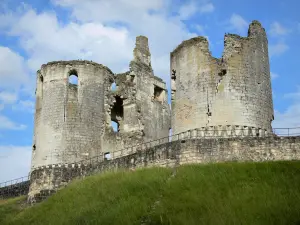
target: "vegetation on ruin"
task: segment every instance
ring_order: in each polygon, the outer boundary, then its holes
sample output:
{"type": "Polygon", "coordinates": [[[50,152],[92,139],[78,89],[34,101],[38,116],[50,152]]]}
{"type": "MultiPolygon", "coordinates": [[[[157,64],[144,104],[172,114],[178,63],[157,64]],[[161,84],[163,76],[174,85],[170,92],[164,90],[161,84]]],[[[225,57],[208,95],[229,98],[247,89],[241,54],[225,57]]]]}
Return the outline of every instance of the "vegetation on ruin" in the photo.
{"type": "Polygon", "coordinates": [[[228,163],[205,165],[192,165],[182,166],[177,169],[176,175],[172,177],[172,170],[164,168],[141,169],[134,171],[124,171],[113,173],[112,172],[89,177],[83,180],[76,180],[70,185],[45,201],[32,207],[23,208],[20,204],[24,198],[18,198],[6,201],[0,201],[0,224],[41,224],[45,225],[50,224],[131,224],[219,224],[300,224],[300,162],[296,161],[288,162],[236,163],[228,163]]]}

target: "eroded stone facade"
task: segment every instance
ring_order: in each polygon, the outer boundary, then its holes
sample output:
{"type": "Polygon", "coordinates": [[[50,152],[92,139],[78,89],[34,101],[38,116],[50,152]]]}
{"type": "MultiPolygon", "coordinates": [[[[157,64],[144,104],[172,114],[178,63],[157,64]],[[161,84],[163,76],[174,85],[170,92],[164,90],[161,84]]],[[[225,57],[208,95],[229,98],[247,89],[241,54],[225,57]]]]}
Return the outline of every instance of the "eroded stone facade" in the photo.
{"type": "Polygon", "coordinates": [[[206,38],[198,37],[182,42],[171,54],[171,74],[172,108],[172,129],[174,133],[179,133],[189,129],[213,126],[218,126],[222,129],[227,126],[240,126],[260,128],[271,133],[271,123],[274,118],[268,52],[268,43],[265,31],[258,21],[254,21],[249,25],[248,37],[242,37],[232,34],[226,34],[224,41],[224,50],[223,55],[220,59],[212,57],[208,47],[208,42],[206,38]]]}
{"type": "Polygon", "coordinates": [[[143,151],[138,151],[123,157],[97,163],[77,163],[61,165],[52,165],[34,170],[31,176],[31,188],[37,190],[33,196],[36,201],[40,201],[46,198],[62,187],[66,185],[75,178],[83,178],[90,175],[107,171],[115,171],[119,169],[132,169],[157,166],[166,167],[174,167],[185,164],[201,163],[236,162],[250,162],[271,161],[294,160],[300,160],[300,137],[280,137],[271,136],[267,137],[224,138],[216,139],[197,139],[195,138],[183,139],[150,147],[143,151]]]}
{"type": "Polygon", "coordinates": [[[166,84],[159,78],[153,75],[147,37],[139,36],[136,40],[136,46],[134,50],[134,58],[131,62],[129,71],[121,74],[115,74],[108,68],[100,64],[88,61],[63,61],[51,62],[42,66],[37,75],[35,126],[33,146],[32,169],[42,166],[60,163],[69,163],[82,160],[106,153],[110,153],[128,146],[168,136],[170,127],[170,110],[167,100],[167,91],[166,84]],[[69,84],[69,75],[74,75],[78,77],[78,84],[69,84]],[[118,132],[114,131],[111,121],[118,123],[118,132]],[[115,82],[116,89],[111,88],[115,82]]]}
{"type": "Polygon", "coordinates": [[[212,57],[208,47],[208,41],[201,36],[182,42],[171,54],[171,97],[172,113],[168,103],[168,92],[165,82],[154,75],[151,65],[151,57],[147,37],[137,36],[134,56],[126,73],[116,74],[103,65],[88,61],[59,61],[46,64],[37,73],[36,107],[31,179],[29,194],[30,201],[45,191],[51,193],[67,183],[75,177],[84,176],[92,171],[100,171],[111,169],[158,165],[162,166],[186,163],[218,161],[276,160],[287,159],[299,159],[299,139],[273,139],[271,123],[274,118],[267,41],[265,30],[258,21],[253,21],[249,27],[248,38],[230,34],[225,35],[223,57],[219,59],[212,57]],[[72,73],[78,77],[78,85],[69,84],[69,77],[72,73]],[[174,135],[180,133],[171,143],[168,137],[171,127],[174,135]],[[108,161],[103,160],[106,154],[112,154],[112,160],[108,161]],[[118,131],[113,131],[112,120],[118,125],[118,131]],[[287,147],[291,152],[284,153],[287,147]],[[114,83],[117,88],[111,88],[114,83]]]}

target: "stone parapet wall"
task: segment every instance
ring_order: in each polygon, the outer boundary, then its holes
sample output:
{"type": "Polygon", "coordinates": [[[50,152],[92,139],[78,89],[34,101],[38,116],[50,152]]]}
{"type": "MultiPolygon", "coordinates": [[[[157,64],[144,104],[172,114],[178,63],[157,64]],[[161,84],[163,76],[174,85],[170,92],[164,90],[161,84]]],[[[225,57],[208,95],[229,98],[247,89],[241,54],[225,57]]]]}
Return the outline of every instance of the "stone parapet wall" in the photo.
{"type": "Polygon", "coordinates": [[[128,155],[110,160],[104,160],[100,157],[78,163],[68,164],[63,165],[59,164],[46,166],[33,170],[31,174],[31,184],[29,194],[29,201],[33,202],[41,200],[67,184],[75,178],[80,178],[88,176],[92,174],[99,173],[106,171],[113,171],[121,169],[132,169],[144,167],[158,166],[167,167],[173,167],[177,165],[192,163],[211,163],[236,161],[240,162],[253,161],[257,162],[262,161],[295,160],[300,160],[300,137],[283,137],[270,136],[266,137],[222,138],[207,139],[203,138],[199,139],[190,139],[188,138],[161,144],[156,146],[147,148],[128,155]]]}
{"type": "Polygon", "coordinates": [[[220,125],[218,126],[210,126],[202,127],[190,130],[174,135],[174,138],[171,140],[174,140],[186,138],[221,138],[240,137],[258,137],[273,136],[273,133],[270,132],[266,129],[256,127],[252,127],[239,125],[220,125]]]}

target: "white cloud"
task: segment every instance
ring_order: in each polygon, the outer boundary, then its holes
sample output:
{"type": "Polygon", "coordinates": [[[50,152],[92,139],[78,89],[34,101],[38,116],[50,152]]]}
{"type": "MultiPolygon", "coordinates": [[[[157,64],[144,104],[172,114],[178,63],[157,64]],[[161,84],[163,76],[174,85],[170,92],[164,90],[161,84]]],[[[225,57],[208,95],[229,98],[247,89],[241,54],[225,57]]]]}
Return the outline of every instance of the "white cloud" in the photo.
{"type": "Polygon", "coordinates": [[[12,110],[16,111],[25,112],[34,113],[34,110],[35,102],[30,100],[20,100],[16,105],[15,103],[12,107],[12,110]]]}
{"type": "Polygon", "coordinates": [[[182,19],[187,19],[193,15],[198,11],[197,4],[195,1],[190,1],[189,3],[181,6],[179,10],[179,17],[182,19]]]}
{"type": "Polygon", "coordinates": [[[199,11],[202,13],[210,13],[214,11],[214,9],[215,9],[213,4],[211,3],[206,3],[208,4],[203,4],[205,5],[201,6],[199,11]]]}
{"type": "Polygon", "coordinates": [[[81,24],[71,22],[64,26],[59,23],[55,14],[45,13],[38,14],[33,10],[31,9],[21,16],[17,23],[12,28],[10,32],[11,35],[19,36],[21,39],[21,45],[29,54],[28,64],[31,70],[35,70],[39,69],[41,65],[49,61],[58,60],[83,59],[92,59],[100,63],[119,69],[119,65],[130,59],[133,45],[133,41],[128,36],[128,31],[124,28],[118,28],[107,27],[99,23],[87,23],[81,24]]]}
{"type": "Polygon", "coordinates": [[[273,36],[281,36],[286,35],[291,31],[281,25],[279,22],[275,22],[271,24],[270,33],[273,36]]]}
{"type": "MultiPolygon", "coordinates": [[[[293,103],[283,112],[281,112],[277,110],[275,110],[275,119],[273,122],[273,127],[281,127],[288,128],[299,127],[297,130],[291,130],[290,133],[294,132],[292,133],[298,132],[300,136],[300,86],[297,86],[297,91],[293,93],[289,93],[284,95],[284,99],[285,98],[293,100],[293,103]]],[[[280,131],[283,132],[283,131],[284,130],[280,131]]]]}
{"type": "Polygon", "coordinates": [[[229,21],[230,25],[230,28],[235,30],[241,33],[245,32],[246,29],[247,31],[248,26],[248,22],[241,16],[237,14],[232,14],[232,15],[229,21]]]}
{"type": "Polygon", "coordinates": [[[194,26],[194,27],[198,32],[199,33],[201,34],[204,33],[204,26],[203,26],[199,24],[195,25],[194,26]]]}
{"type": "Polygon", "coordinates": [[[18,124],[14,122],[7,117],[3,115],[0,114],[0,130],[5,130],[3,129],[12,130],[22,130],[26,129],[27,126],[23,124],[18,124]]]}
{"type": "Polygon", "coordinates": [[[297,91],[293,93],[288,93],[283,95],[285,96],[282,97],[292,99],[296,101],[299,101],[300,103],[300,86],[297,86],[297,91]]]}
{"type": "Polygon", "coordinates": [[[0,88],[9,89],[18,89],[22,84],[26,84],[29,80],[26,69],[24,59],[17,53],[13,51],[9,48],[2,46],[0,46],[0,80],[1,80],[0,84],[0,88]]]}
{"type": "Polygon", "coordinates": [[[270,75],[271,73],[271,79],[273,79],[273,80],[279,77],[280,76],[276,73],[271,72],[270,75]]]}
{"type": "Polygon", "coordinates": [[[211,3],[199,4],[199,2],[195,1],[191,1],[186,4],[183,4],[179,9],[179,15],[180,19],[187,19],[194,15],[194,14],[198,12],[203,14],[206,13],[210,13],[214,11],[214,5],[211,3]]]}
{"type": "Polygon", "coordinates": [[[4,104],[12,104],[16,102],[18,98],[18,96],[16,92],[11,92],[3,91],[1,92],[0,90],[0,103],[2,102],[4,104]]]}
{"type": "Polygon", "coordinates": [[[139,19],[141,19],[149,10],[160,11],[164,10],[169,3],[169,1],[155,0],[151,1],[129,0],[116,0],[112,1],[102,0],[84,0],[86,1],[78,0],[52,0],[53,3],[60,6],[70,8],[72,9],[72,15],[79,20],[85,22],[97,21],[102,23],[105,22],[115,22],[119,21],[123,23],[139,23],[139,19]]]}
{"type": "MultiPolygon", "coordinates": [[[[146,35],[149,39],[149,43],[153,61],[158,58],[165,58],[182,41],[197,35],[189,32],[186,26],[181,20],[179,16],[170,17],[166,10],[166,4],[172,4],[168,1],[132,1],[116,0],[118,4],[100,0],[98,1],[88,0],[84,1],[72,0],[65,0],[57,1],[53,1],[62,7],[67,7],[72,10],[73,17],[77,19],[63,25],[58,22],[57,16],[53,13],[44,12],[39,14],[32,9],[26,10],[12,26],[9,33],[20,38],[22,46],[29,56],[28,62],[29,68],[35,71],[44,63],[55,60],[86,59],[101,63],[109,67],[115,72],[119,72],[127,68],[130,61],[133,57],[133,52],[135,37],[139,35],[146,35]],[[155,13],[149,11],[155,9],[155,13]]],[[[166,60],[163,69],[160,67],[156,68],[157,63],[152,64],[157,74],[165,74],[162,78],[169,82],[169,73],[164,72],[169,70],[169,60],[166,60]]]]}
{"type": "Polygon", "coordinates": [[[269,47],[269,53],[270,57],[275,56],[279,56],[286,52],[289,48],[289,46],[283,42],[279,42],[275,44],[270,44],[269,47]]]}
{"type": "MultiPolygon", "coordinates": [[[[287,128],[300,127],[300,104],[299,103],[289,106],[284,112],[280,112],[277,110],[275,110],[275,119],[273,122],[273,127],[278,128],[287,128]]],[[[300,134],[300,128],[299,129],[299,136],[300,134]]]]}
{"type": "Polygon", "coordinates": [[[0,146],[0,183],[3,182],[13,179],[25,176],[27,176],[30,170],[31,152],[31,147],[29,146],[16,146],[11,145],[7,146],[0,146]]]}

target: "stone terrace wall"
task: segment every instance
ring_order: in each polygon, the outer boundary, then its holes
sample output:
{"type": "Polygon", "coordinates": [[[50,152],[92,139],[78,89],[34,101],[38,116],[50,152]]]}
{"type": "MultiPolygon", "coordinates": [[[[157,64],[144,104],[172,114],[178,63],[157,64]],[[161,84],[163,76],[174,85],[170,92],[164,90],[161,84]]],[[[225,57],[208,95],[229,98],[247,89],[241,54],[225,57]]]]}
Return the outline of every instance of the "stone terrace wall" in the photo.
{"type": "Polygon", "coordinates": [[[237,161],[241,162],[250,161],[266,161],[289,160],[300,160],[300,137],[282,137],[270,136],[268,137],[256,137],[208,139],[184,139],[163,144],[148,148],[144,150],[136,152],[132,154],[111,160],[94,163],[91,161],[85,161],[85,163],[78,163],[62,165],[52,165],[34,170],[31,175],[31,185],[29,195],[29,202],[40,201],[60,188],[68,184],[73,179],[77,177],[84,177],[96,173],[107,171],[112,171],[120,169],[129,169],[154,166],[171,167],[178,165],[192,163],[205,163],[220,162],[237,161]]]}

